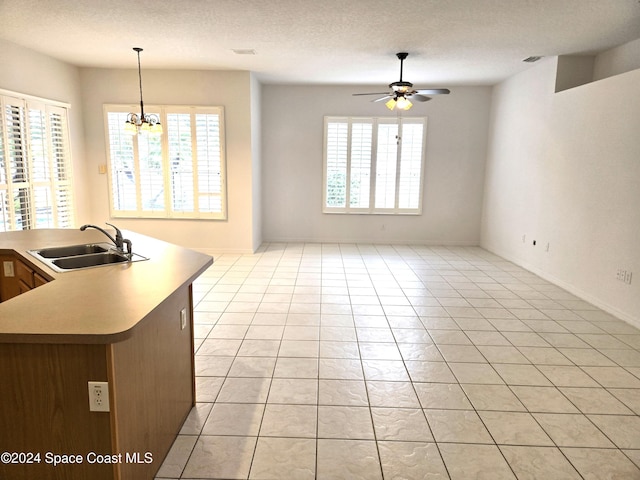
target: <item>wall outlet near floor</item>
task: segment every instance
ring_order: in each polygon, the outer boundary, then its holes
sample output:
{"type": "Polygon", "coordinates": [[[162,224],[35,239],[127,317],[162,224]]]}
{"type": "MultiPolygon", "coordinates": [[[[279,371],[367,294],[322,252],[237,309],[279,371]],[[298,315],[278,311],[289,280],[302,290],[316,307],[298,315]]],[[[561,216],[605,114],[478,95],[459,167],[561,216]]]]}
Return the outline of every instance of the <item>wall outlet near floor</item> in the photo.
{"type": "Polygon", "coordinates": [[[526,235],[522,235],[522,242],[525,243],[526,241],[526,235]]]}
{"type": "Polygon", "coordinates": [[[616,272],[616,279],[630,285],[632,280],[632,273],[633,272],[622,269],[618,269],[616,272]]]}
{"type": "Polygon", "coordinates": [[[109,399],[109,393],[108,382],[96,382],[88,381],[89,401],[89,410],[99,412],[110,412],[109,399]]]}

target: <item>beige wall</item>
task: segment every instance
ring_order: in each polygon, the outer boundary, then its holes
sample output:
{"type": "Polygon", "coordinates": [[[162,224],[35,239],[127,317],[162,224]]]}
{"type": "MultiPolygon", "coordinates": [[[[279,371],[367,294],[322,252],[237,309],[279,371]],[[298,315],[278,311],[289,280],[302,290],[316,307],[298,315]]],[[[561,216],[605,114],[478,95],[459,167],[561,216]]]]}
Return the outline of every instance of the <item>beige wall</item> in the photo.
{"type": "MultiPolygon", "coordinates": [[[[228,219],[224,221],[214,220],[182,220],[118,219],[114,220],[119,226],[187,247],[208,251],[221,251],[252,252],[254,248],[253,197],[254,193],[251,100],[251,81],[249,72],[150,70],[143,70],[143,88],[145,104],[188,105],[215,105],[224,107],[225,120],[228,209],[228,219]]],[[[107,175],[98,173],[98,165],[107,163],[103,111],[103,104],[139,103],[137,70],[87,68],[81,70],[82,102],[85,122],[86,155],[88,168],[87,180],[92,192],[91,222],[100,224],[110,219],[107,175]]]]}
{"type": "Polygon", "coordinates": [[[287,241],[405,243],[477,245],[480,237],[480,223],[488,120],[491,91],[490,87],[452,87],[450,95],[437,97],[430,102],[414,105],[409,116],[427,116],[426,165],[422,215],[351,215],[322,213],[324,115],[396,116],[379,103],[372,103],[368,97],[352,97],[353,92],[371,91],[372,86],[290,86],[264,85],[263,90],[262,112],[263,118],[263,235],[265,241],[287,241]]]}
{"type": "Polygon", "coordinates": [[[608,50],[595,56],[593,79],[598,80],[608,77],[640,68],[640,38],[635,40],[608,50]]]}
{"type": "MultiPolygon", "coordinates": [[[[553,94],[558,60],[550,57],[494,87],[452,87],[452,94],[415,107],[410,113],[428,116],[427,161],[423,215],[411,217],[321,214],[323,115],[381,115],[380,106],[351,96],[360,87],[262,86],[249,72],[177,71],[144,70],[144,90],[147,103],[221,105],[225,107],[229,206],[229,221],[117,220],[118,225],[182,245],[205,250],[254,251],[263,240],[403,242],[481,245],[530,269],[627,320],[640,325],[640,208],[640,141],[640,70],[634,70],[553,94]],[[617,269],[635,272],[630,286],[615,279],[617,269]]],[[[107,103],[137,103],[137,70],[80,69],[0,39],[0,88],[69,103],[78,224],[109,221],[107,177],[98,173],[98,166],[106,162],[102,104],[107,103]]],[[[618,63],[635,58],[637,43],[615,52],[618,63]]]]}
{"type": "Polygon", "coordinates": [[[549,58],[494,87],[490,128],[482,228],[482,246],[531,270],[624,319],[640,326],[640,187],[640,69],[628,72],[553,94],[558,59],[549,58]],[[632,271],[635,275],[630,286],[616,279],[617,269],[632,271]]]}
{"type": "Polygon", "coordinates": [[[66,103],[71,105],[69,112],[71,153],[73,165],[74,182],[74,194],[76,201],[76,224],[81,225],[91,214],[91,199],[88,189],[82,180],[86,172],[86,165],[84,151],[84,140],[83,119],[80,98],[81,93],[79,69],[75,67],[47,56],[0,39],[0,88],[23,94],[34,96],[66,103]]]}
{"type": "Polygon", "coordinates": [[[262,87],[255,75],[251,74],[251,139],[252,151],[251,155],[252,159],[252,217],[253,221],[252,232],[253,230],[252,243],[254,252],[259,248],[263,241],[262,234],[262,157],[261,118],[262,120],[261,109],[262,87]]]}

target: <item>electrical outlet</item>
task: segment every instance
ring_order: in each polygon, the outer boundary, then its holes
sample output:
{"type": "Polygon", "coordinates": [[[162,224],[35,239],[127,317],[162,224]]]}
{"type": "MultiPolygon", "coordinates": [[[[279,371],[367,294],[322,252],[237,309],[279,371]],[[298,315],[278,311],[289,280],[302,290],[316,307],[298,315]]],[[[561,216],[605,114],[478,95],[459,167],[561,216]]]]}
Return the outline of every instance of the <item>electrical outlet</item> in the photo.
{"type": "Polygon", "coordinates": [[[186,326],[187,320],[186,308],[183,308],[180,312],[180,327],[182,331],[186,326]]]}
{"type": "Polygon", "coordinates": [[[88,382],[89,400],[89,410],[97,412],[110,412],[108,382],[93,382],[88,382]]]}
{"type": "Polygon", "coordinates": [[[616,272],[616,278],[617,280],[625,283],[630,285],[632,281],[632,273],[633,272],[622,269],[618,269],[616,272]]]}
{"type": "Polygon", "coordinates": [[[550,243],[547,243],[545,249],[546,252],[549,252],[550,248],[550,243]]]}
{"type": "Polygon", "coordinates": [[[522,235],[522,242],[525,243],[526,241],[526,235],[522,235]]]}
{"type": "Polygon", "coordinates": [[[3,261],[3,267],[4,277],[13,277],[15,276],[14,267],[13,261],[3,261]]]}

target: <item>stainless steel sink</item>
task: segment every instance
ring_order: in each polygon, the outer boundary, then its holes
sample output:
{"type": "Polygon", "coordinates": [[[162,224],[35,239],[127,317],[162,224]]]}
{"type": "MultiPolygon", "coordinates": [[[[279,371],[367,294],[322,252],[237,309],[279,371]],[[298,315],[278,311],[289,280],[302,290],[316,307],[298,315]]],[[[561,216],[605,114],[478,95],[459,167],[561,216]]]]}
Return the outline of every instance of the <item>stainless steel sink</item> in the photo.
{"type": "Polygon", "coordinates": [[[85,244],[83,245],[76,245],[60,247],[44,248],[46,249],[37,250],[38,255],[44,258],[59,258],[79,255],[92,254],[106,252],[110,249],[110,244],[85,244]]]}
{"type": "Polygon", "coordinates": [[[67,270],[119,263],[130,261],[127,256],[109,252],[105,253],[85,254],[86,255],[69,256],[62,258],[58,258],[52,261],[52,264],[63,270],[67,270]]]}
{"type": "Polygon", "coordinates": [[[66,272],[81,269],[121,264],[132,262],[148,260],[148,258],[134,253],[130,257],[119,251],[112,244],[106,243],[97,243],[45,248],[30,250],[27,252],[55,271],[60,272],[66,272]]]}

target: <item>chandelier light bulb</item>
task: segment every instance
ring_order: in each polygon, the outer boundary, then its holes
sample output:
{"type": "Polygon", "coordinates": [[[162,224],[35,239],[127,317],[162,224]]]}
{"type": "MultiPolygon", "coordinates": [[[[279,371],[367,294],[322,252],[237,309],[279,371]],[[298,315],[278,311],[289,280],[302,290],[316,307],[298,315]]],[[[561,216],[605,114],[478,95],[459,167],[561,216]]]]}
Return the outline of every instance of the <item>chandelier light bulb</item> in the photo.
{"type": "Polygon", "coordinates": [[[409,110],[413,105],[408,99],[403,96],[400,96],[397,101],[396,105],[398,109],[403,110],[409,110]]]}

